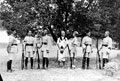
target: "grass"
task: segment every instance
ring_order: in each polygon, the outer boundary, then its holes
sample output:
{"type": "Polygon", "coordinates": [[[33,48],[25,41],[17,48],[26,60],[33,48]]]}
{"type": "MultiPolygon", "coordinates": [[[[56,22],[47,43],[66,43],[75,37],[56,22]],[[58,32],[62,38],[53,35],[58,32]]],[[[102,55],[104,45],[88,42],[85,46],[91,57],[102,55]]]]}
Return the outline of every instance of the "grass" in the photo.
{"type": "MultiPolygon", "coordinates": [[[[57,58],[49,58],[49,68],[58,68],[58,65],[57,58]]],[[[76,68],[81,68],[82,66],[82,57],[78,57],[80,58],[76,58],[75,64],[76,68]]],[[[96,60],[93,58],[91,58],[90,61],[90,69],[95,69],[96,67],[96,60]]],[[[70,59],[68,58],[66,58],[65,67],[63,68],[70,68],[70,59]]],[[[34,68],[37,68],[37,63],[38,65],[37,61],[34,61],[34,68]]],[[[42,69],[42,59],[40,59],[40,65],[42,69]]],[[[29,62],[30,62],[30,61],[29,60],[29,62]]]]}
{"type": "Polygon", "coordinates": [[[0,49],[3,49],[7,47],[7,43],[0,43],[0,49]]]}

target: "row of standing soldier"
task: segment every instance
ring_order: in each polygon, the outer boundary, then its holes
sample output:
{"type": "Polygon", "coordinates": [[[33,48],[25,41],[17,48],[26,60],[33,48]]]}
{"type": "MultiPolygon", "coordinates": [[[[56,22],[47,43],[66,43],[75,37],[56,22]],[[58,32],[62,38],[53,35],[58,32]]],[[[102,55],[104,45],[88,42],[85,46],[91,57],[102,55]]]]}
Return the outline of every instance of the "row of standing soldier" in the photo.
{"type": "MultiPolygon", "coordinates": [[[[31,31],[28,31],[28,35],[24,38],[23,45],[24,53],[23,60],[25,60],[25,62],[26,63],[22,62],[23,64],[21,65],[25,65],[26,70],[28,66],[28,59],[30,58],[31,65],[31,69],[33,69],[33,60],[34,54],[38,54],[38,70],[40,67],[40,58],[41,56],[43,61],[42,66],[43,69],[48,68],[49,62],[49,58],[50,48],[48,32],[47,30],[44,30],[44,35],[43,37],[39,36],[39,32],[34,38],[31,31]],[[24,58],[25,56],[25,59],[24,58]]],[[[77,46],[78,40],[77,36],[78,32],[76,31],[73,32],[73,38],[70,44],[65,34],[65,31],[62,30],[61,32],[61,36],[57,39],[57,43],[56,44],[58,48],[58,59],[58,65],[61,66],[61,63],[63,67],[65,64],[66,59],[65,56],[65,50],[68,49],[68,51],[70,58],[70,68],[75,68],[75,60],[77,52],[77,46]]],[[[85,38],[84,36],[82,40],[83,55],[82,64],[82,68],[85,69],[85,68],[89,69],[89,66],[90,56],[93,51],[92,50],[92,43],[91,32],[87,30],[85,38]],[[84,66],[88,65],[87,66],[87,67],[84,66]]],[[[107,62],[109,61],[109,57],[110,51],[112,47],[112,40],[109,36],[109,31],[106,31],[105,34],[105,38],[104,38],[99,50],[98,48],[98,50],[100,53],[102,63],[102,67],[104,67],[107,62]]],[[[9,58],[7,62],[7,71],[13,72],[12,71],[12,63],[14,55],[15,54],[18,52],[17,46],[18,47],[16,38],[15,37],[16,32],[17,31],[13,30],[13,33],[10,35],[8,47],[7,46],[8,56],[9,58]]]]}

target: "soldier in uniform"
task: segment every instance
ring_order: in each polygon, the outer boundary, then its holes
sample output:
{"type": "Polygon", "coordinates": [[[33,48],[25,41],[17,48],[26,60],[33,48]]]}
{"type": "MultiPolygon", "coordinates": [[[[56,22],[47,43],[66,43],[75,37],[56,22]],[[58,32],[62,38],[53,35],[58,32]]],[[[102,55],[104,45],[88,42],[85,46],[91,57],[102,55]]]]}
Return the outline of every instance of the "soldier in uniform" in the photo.
{"type": "Polygon", "coordinates": [[[37,58],[38,60],[38,69],[40,69],[40,59],[41,53],[42,41],[41,31],[37,31],[39,32],[35,35],[35,47],[36,57],[39,57],[37,58]]]}
{"type": "Polygon", "coordinates": [[[89,31],[87,31],[87,35],[83,38],[82,42],[83,54],[84,52],[82,63],[82,68],[85,69],[85,66],[87,64],[87,69],[89,69],[89,67],[90,55],[92,51],[92,38],[89,36],[91,36],[91,32],[89,31]],[[86,64],[85,64],[85,63],[86,63],[86,64]]]}
{"type": "Polygon", "coordinates": [[[9,60],[7,62],[7,71],[13,72],[11,71],[13,71],[12,68],[12,62],[14,58],[14,55],[17,54],[18,50],[17,43],[17,39],[15,37],[16,31],[14,30],[12,30],[12,33],[9,37],[9,43],[7,47],[8,56],[9,60]]]}
{"type": "Polygon", "coordinates": [[[62,62],[64,67],[65,64],[65,57],[66,53],[65,55],[65,50],[67,46],[67,42],[68,42],[66,37],[65,36],[65,31],[62,30],[61,32],[61,36],[59,37],[57,41],[58,49],[58,65],[60,66],[61,61],[62,62]]]}
{"type": "Polygon", "coordinates": [[[30,57],[31,65],[31,69],[33,69],[33,55],[35,51],[35,41],[33,36],[32,38],[32,30],[31,32],[29,29],[28,34],[25,38],[24,40],[25,46],[25,67],[27,70],[28,60],[29,56],[30,57]]]}
{"type": "Polygon", "coordinates": [[[49,58],[48,60],[49,56],[49,50],[50,48],[49,43],[49,39],[48,32],[45,28],[44,32],[44,36],[42,38],[42,46],[41,51],[42,53],[43,65],[42,64],[43,69],[44,69],[48,68],[49,64],[49,58]],[[45,68],[45,66],[46,66],[46,67],[45,68]]]}
{"type": "Polygon", "coordinates": [[[70,57],[71,63],[70,67],[73,68],[75,68],[75,64],[74,63],[77,52],[77,48],[76,50],[78,43],[78,37],[77,39],[78,32],[76,31],[74,31],[73,36],[74,37],[71,42],[71,53],[70,57]]]}
{"type": "Polygon", "coordinates": [[[100,47],[100,52],[102,60],[102,67],[103,67],[106,65],[104,64],[109,62],[109,57],[110,51],[112,48],[112,39],[109,35],[109,31],[106,31],[105,34],[105,38],[103,39],[101,49],[100,47]]]}

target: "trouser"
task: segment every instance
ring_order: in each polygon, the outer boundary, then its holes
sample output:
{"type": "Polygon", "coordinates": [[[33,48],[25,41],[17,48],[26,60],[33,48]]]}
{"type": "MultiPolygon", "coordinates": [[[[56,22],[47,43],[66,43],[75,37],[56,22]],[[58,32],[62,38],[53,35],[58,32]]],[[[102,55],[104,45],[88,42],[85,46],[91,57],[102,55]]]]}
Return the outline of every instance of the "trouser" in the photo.
{"type": "Polygon", "coordinates": [[[82,64],[82,68],[85,69],[85,66],[87,62],[87,69],[89,69],[89,64],[90,58],[88,57],[83,57],[82,64]]]}
{"type": "Polygon", "coordinates": [[[9,60],[7,63],[7,71],[10,70],[12,70],[12,60],[9,60]]]}
{"type": "Polygon", "coordinates": [[[45,69],[45,65],[47,69],[49,64],[49,59],[47,57],[43,57],[43,69],[45,69]]]}
{"type": "Polygon", "coordinates": [[[103,58],[102,62],[103,62],[102,66],[104,69],[105,64],[109,62],[108,58],[103,58]]]}
{"type": "MultiPolygon", "coordinates": [[[[28,61],[28,57],[26,57],[25,60],[25,67],[27,70],[28,61]]],[[[30,58],[31,64],[31,69],[33,69],[33,57],[30,58]]]]}

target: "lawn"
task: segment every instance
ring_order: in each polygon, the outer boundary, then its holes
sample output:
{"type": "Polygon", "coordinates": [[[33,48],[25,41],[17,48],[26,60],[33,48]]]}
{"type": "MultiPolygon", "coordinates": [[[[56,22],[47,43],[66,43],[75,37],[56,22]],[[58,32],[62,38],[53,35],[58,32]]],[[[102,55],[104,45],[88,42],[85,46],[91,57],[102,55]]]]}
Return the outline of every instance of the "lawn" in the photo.
{"type": "MultiPolygon", "coordinates": [[[[76,59],[75,63],[76,67],[75,69],[71,69],[69,68],[70,66],[70,61],[69,57],[67,57],[65,67],[63,68],[59,68],[57,63],[56,54],[56,50],[55,48],[57,47],[52,47],[51,50],[51,55],[50,53],[51,57],[49,59],[49,68],[46,70],[41,69],[37,69],[37,63],[34,59],[34,69],[30,69],[30,63],[30,61],[28,65],[29,67],[27,70],[21,70],[21,56],[22,52],[21,49],[21,45],[19,45],[19,53],[15,55],[15,58],[13,62],[13,68],[15,71],[11,73],[6,72],[6,64],[8,56],[7,52],[6,51],[6,47],[5,49],[6,45],[4,44],[0,45],[4,47],[1,47],[0,50],[0,71],[4,81],[120,81],[120,72],[115,73],[115,76],[111,77],[105,76],[104,74],[104,70],[100,70],[96,68],[96,58],[92,57],[91,56],[90,63],[90,68],[89,70],[85,70],[81,69],[82,61],[82,57],[79,56],[83,56],[82,55],[78,55],[79,57],[77,58],[76,59]]],[[[81,54],[80,52],[77,53],[81,54]]],[[[115,54],[114,58],[116,56],[115,54]]],[[[42,63],[42,60],[41,61],[42,63]]],[[[42,67],[42,64],[41,65],[42,67]]]]}

